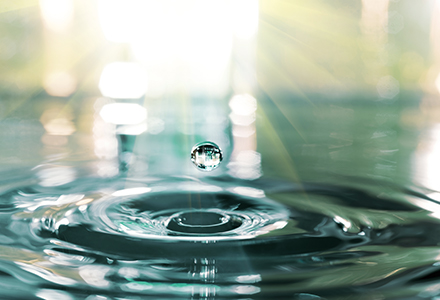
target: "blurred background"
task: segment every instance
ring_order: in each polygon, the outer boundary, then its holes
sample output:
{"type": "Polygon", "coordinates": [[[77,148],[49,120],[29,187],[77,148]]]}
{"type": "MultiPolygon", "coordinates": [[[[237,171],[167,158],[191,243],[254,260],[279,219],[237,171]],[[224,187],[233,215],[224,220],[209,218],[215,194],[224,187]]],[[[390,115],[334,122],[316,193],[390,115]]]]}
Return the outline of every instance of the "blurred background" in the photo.
{"type": "Polygon", "coordinates": [[[440,164],[440,1],[383,0],[343,1],[312,0],[306,1],[278,0],[101,0],[30,0],[4,1],[0,1],[0,166],[3,176],[14,170],[32,170],[46,186],[62,185],[89,173],[102,177],[113,177],[124,171],[138,175],[232,176],[239,179],[282,178],[292,181],[322,181],[346,183],[359,178],[439,189],[440,164]],[[193,144],[206,140],[217,143],[223,150],[225,157],[222,167],[211,173],[201,173],[190,164],[189,155],[193,144]]]}

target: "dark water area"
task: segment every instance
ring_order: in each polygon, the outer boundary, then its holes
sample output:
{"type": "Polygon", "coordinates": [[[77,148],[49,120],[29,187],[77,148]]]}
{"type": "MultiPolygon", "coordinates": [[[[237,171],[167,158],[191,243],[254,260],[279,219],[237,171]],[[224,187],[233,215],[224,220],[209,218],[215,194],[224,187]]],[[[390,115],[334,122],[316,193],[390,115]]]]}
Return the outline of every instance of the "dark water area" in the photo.
{"type": "Polygon", "coordinates": [[[427,191],[404,188],[390,184],[386,186],[371,180],[358,180],[349,185],[336,185],[313,183],[294,184],[288,181],[262,179],[251,182],[222,177],[202,180],[188,177],[157,177],[100,179],[89,176],[58,187],[43,187],[30,178],[3,182],[1,217],[1,296],[5,299],[134,299],[268,299],[434,299],[430,292],[437,284],[440,271],[438,261],[440,250],[437,229],[439,225],[438,202],[425,195],[427,191]]]}

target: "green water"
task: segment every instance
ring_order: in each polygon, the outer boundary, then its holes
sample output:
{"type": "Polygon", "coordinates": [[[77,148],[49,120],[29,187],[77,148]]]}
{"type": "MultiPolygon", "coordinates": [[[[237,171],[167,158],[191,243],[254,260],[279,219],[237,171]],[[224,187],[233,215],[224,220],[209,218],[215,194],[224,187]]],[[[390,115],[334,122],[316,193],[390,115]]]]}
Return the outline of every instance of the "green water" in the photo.
{"type": "Polygon", "coordinates": [[[302,299],[439,299],[440,243],[438,236],[440,213],[440,141],[438,81],[438,3],[432,0],[420,3],[408,0],[392,1],[293,1],[277,0],[243,1],[243,7],[228,2],[152,1],[123,3],[112,11],[112,2],[67,0],[58,5],[43,1],[0,2],[0,237],[0,299],[302,299]],[[202,172],[193,166],[190,155],[194,145],[209,140],[221,149],[210,172],[202,172]],[[120,77],[105,85],[104,72],[117,62],[120,77]],[[107,34],[118,34],[121,41],[110,40],[107,34]],[[104,24],[106,13],[112,22],[104,24]]]}

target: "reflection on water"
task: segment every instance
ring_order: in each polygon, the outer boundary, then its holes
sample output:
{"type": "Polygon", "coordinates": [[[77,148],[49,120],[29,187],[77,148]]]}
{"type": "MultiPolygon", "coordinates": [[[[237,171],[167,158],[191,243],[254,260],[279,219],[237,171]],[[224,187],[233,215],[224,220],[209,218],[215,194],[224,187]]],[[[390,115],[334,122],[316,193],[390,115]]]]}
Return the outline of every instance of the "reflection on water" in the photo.
{"type": "Polygon", "coordinates": [[[3,65],[0,80],[0,299],[275,299],[437,299],[440,295],[439,184],[437,178],[439,131],[439,1],[326,1],[242,0],[238,1],[170,0],[90,1],[74,0],[40,0],[37,5],[20,1],[0,4],[0,61],[3,65]],[[216,142],[194,150],[193,160],[213,171],[202,172],[193,166],[189,155],[193,146],[202,141],[216,142]]]}
{"type": "Polygon", "coordinates": [[[80,178],[71,183],[57,186],[43,186],[44,180],[22,179],[17,186],[3,193],[2,219],[5,226],[2,231],[1,260],[0,265],[5,285],[18,286],[23,279],[28,285],[15,294],[21,297],[34,292],[43,295],[50,289],[80,299],[94,294],[109,297],[186,297],[233,298],[240,295],[260,299],[296,295],[300,300],[303,292],[308,291],[309,295],[326,299],[338,299],[366,292],[382,297],[422,296],[433,285],[438,271],[439,241],[434,229],[440,220],[423,207],[430,202],[431,209],[440,210],[438,203],[415,190],[404,191],[398,186],[380,186],[375,182],[358,181],[352,185],[296,184],[285,181],[240,181],[221,178],[201,181],[193,178],[153,178],[145,177],[108,180],[80,178]]]}

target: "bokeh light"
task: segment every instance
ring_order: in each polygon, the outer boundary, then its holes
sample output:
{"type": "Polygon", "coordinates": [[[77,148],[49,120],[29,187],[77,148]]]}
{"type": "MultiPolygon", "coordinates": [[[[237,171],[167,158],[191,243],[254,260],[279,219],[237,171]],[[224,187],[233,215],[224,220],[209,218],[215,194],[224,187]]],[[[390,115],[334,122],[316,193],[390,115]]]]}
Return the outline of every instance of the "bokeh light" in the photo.
{"type": "Polygon", "coordinates": [[[147,112],[146,109],[138,104],[132,103],[111,103],[103,106],[100,112],[100,116],[101,116],[103,120],[109,123],[120,125],[127,125],[138,124],[146,120],[147,116],[147,112]]]}
{"type": "Polygon", "coordinates": [[[112,98],[129,99],[134,99],[142,97],[145,93],[147,89],[147,73],[139,64],[124,62],[113,62],[106,65],[102,72],[99,83],[99,87],[102,95],[112,98]]]}

